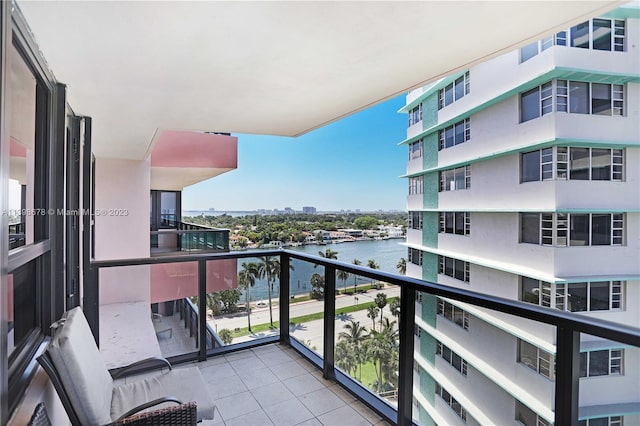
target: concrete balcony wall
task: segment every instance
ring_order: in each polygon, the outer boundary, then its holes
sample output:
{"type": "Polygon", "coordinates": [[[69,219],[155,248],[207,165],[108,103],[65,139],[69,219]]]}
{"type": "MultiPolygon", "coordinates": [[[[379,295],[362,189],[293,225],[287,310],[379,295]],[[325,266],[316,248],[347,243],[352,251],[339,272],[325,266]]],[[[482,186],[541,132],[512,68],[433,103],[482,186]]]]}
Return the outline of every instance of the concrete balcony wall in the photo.
{"type": "MultiPolygon", "coordinates": [[[[95,166],[95,200],[96,206],[95,229],[95,260],[137,258],[145,258],[150,256],[149,211],[150,177],[150,161],[97,158],[95,166]],[[114,211],[126,211],[126,215],[109,214],[114,211]]],[[[104,269],[100,274],[100,304],[139,301],[150,302],[150,270],[148,265],[131,268],[127,268],[125,273],[119,268],[104,269]]]]}
{"type": "Polygon", "coordinates": [[[407,138],[410,138],[417,135],[418,134],[423,131],[423,122],[421,119],[419,122],[415,123],[407,128],[407,138]]]}
{"type": "Polygon", "coordinates": [[[406,242],[409,244],[422,245],[422,230],[412,229],[408,228],[407,230],[406,237],[406,242]]]}
{"type": "Polygon", "coordinates": [[[408,195],[407,200],[407,209],[410,210],[419,210],[423,208],[423,194],[411,194],[413,195],[408,195]]]}
{"type": "Polygon", "coordinates": [[[413,159],[408,161],[407,166],[407,174],[410,174],[422,171],[423,169],[423,165],[424,161],[423,157],[418,157],[420,158],[413,159]]]}

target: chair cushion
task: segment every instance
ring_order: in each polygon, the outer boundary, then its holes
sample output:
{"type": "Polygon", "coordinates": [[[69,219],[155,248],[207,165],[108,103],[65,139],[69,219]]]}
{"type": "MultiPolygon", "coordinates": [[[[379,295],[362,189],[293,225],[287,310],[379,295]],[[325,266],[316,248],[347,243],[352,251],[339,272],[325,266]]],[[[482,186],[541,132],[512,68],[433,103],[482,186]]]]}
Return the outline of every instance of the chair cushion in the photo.
{"type": "Polygon", "coordinates": [[[82,424],[105,424],[111,422],[111,403],[113,388],[113,381],[99,352],[92,333],[81,308],[77,307],[67,313],[66,321],[57,331],[48,348],[48,352],[72,404],[82,424]]]}
{"type": "MultiPolygon", "coordinates": [[[[113,389],[111,413],[112,422],[131,409],[139,405],[161,397],[174,397],[185,403],[195,401],[197,405],[197,415],[198,421],[205,419],[213,419],[215,406],[209,393],[207,385],[197,367],[188,367],[175,369],[154,376],[118,386],[113,389]]],[[[145,411],[151,411],[174,404],[166,403],[151,408],[145,411]]]]}

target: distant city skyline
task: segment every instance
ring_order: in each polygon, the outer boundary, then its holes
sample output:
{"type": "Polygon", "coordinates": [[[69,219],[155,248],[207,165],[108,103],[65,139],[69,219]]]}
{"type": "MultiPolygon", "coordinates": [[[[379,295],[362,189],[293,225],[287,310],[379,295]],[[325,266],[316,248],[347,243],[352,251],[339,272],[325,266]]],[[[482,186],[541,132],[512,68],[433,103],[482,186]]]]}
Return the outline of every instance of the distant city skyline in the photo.
{"type": "Polygon", "coordinates": [[[222,211],[249,211],[290,207],[301,211],[303,206],[314,206],[319,211],[350,211],[406,210],[406,180],[398,177],[406,172],[406,148],[396,145],[406,137],[407,115],[395,113],[404,105],[404,96],[400,96],[296,138],[231,133],[238,138],[238,168],[207,181],[185,188],[183,192],[183,210],[207,210],[211,208],[222,211]]]}

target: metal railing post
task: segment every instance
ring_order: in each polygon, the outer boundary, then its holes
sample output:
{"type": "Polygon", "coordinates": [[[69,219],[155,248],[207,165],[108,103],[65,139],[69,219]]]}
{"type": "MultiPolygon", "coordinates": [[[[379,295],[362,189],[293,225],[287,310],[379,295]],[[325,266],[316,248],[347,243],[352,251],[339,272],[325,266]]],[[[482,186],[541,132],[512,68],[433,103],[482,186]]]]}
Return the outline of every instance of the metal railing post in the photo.
{"type": "Polygon", "coordinates": [[[288,254],[282,253],[280,256],[280,284],[279,307],[280,337],[280,343],[289,344],[290,334],[289,335],[290,309],[290,301],[289,297],[290,291],[290,258],[288,254]]]}
{"type": "Polygon", "coordinates": [[[555,394],[555,425],[578,426],[578,421],[579,395],[580,333],[572,329],[559,326],[557,326],[557,336],[555,394]]]}
{"type": "Polygon", "coordinates": [[[397,419],[397,424],[403,426],[412,425],[413,385],[414,340],[415,308],[415,303],[416,291],[408,287],[401,287],[400,298],[399,337],[399,369],[397,419]]]}
{"type": "Polygon", "coordinates": [[[207,352],[206,343],[206,322],[207,318],[206,295],[206,260],[200,260],[198,263],[198,338],[199,345],[198,352],[198,361],[205,361],[207,352]]]}
{"type": "Polygon", "coordinates": [[[325,266],[324,309],[324,326],[323,377],[326,379],[335,379],[335,367],[334,363],[335,343],[335,308],[336,270],[334,266],[325,266]]]}

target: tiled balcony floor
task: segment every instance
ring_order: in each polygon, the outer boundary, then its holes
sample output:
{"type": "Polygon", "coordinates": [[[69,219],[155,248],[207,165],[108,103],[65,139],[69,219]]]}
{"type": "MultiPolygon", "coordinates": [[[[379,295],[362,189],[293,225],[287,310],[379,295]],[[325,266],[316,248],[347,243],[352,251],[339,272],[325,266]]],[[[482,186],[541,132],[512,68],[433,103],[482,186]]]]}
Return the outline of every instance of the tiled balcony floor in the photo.
{"type": "Polygon", "coordinates": [[[215,420],[204,424],[229,426],[236,425],[248,426],[271,425],[283,426],[294,425],[382,425],[387,423],[379,416],[334,382],[323,379],[321,371],[291,348],[276,344],[272,344],[219,357],[197,364],[217,405],[215,420]]]}

